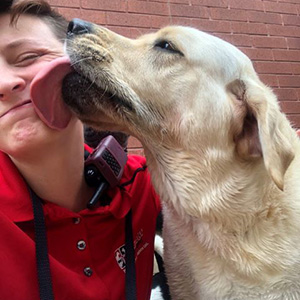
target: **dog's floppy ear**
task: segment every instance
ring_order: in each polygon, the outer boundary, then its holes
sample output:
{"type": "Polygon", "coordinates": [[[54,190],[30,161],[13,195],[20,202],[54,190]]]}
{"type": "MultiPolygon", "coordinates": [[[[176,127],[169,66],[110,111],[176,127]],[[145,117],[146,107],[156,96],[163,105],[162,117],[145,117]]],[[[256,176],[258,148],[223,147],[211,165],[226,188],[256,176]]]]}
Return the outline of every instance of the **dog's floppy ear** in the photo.
{"type": "Polygon", "coordinates": [[[238,131],[235,135],[236,148],[238,155],[245,159],[251,159],[263,156],[265,166],[267,171],[279,189],[283,190],[284,175],[294,157],[294,152],[292,146],[292,141],[287,119],[280,111],[275,95],[264,85],[258,80],[246,80],[236,80],[230,83],[227,87],[228,91],[233,95],[236,107],[235,112],[237,112],[240,125],[238,131]]]}

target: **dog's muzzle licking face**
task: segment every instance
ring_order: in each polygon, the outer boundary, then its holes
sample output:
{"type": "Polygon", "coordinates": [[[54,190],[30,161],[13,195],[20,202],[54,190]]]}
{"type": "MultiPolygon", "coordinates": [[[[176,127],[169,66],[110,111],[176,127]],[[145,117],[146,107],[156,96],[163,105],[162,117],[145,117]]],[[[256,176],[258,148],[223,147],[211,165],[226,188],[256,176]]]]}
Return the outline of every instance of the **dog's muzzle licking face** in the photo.
{"type": "Polygon", "coordinates": [[[78,117],[87,123],[94,113],[100,114],[99,112],[110,114],[115,118],[116,112],[120,118],[133,111],[133,107],[128,99],[130,94],[124,87],[123,89],[118,86],[118,80],[112,77],[106,66],[110,63],[112,59],[107,51],[100,45],[103,43],[98,36],[102,32],[95,32],[96,25],[77,19],[70,22],[68,29],[67,40],[65,46],[74,72],[69,73],[64,79],[62,85],[62,94],[64,102],[76,113],[78,117]]]}
{"type": "Polygon", "coordinates": [[[100,108],[104,106],[108,108],[109,106],[116,111],[118,107],[123,106],[127,108],[127,110],[132,110],[132,107],[120,98],[105,90],[89,80],[88,78],[82,75],[75,71],[71,73],[67,74],[62,83],[62,95],[65,103],[80,117],[85,119],[86,116],[90,116],[100,108]]]}

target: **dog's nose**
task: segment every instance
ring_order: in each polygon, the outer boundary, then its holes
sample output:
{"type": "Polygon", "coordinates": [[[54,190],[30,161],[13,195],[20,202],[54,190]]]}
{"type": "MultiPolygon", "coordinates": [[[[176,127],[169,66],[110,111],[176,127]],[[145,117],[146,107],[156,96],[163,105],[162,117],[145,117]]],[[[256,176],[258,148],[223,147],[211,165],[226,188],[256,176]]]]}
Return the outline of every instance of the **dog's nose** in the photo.
{"type": "Polygon", "coordinates": [[[89,33],[93,32],[92,31],[92,24],[83,20],[76,18],[74,18],[69,24],[68,26],[67,35],[70,37],[74,35],[79,35],[89,33]]]}

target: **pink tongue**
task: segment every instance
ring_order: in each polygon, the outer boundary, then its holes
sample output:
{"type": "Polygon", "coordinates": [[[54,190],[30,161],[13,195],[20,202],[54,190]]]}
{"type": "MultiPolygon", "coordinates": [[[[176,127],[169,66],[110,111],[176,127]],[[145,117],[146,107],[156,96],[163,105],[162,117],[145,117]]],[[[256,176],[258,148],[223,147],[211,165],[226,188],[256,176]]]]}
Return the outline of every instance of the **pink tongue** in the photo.
{"type": "Polygon", "coordinates": [[[63,79],[68,73],[72,72],[69,59],[66,57],[61,57],[52,61],[36,75],[31,84],[31,99],[38,115],[43,122],[52,129],[61,130],[67,127],[72,116],[72,113],[62,100],[62,83],[63,79]]]}

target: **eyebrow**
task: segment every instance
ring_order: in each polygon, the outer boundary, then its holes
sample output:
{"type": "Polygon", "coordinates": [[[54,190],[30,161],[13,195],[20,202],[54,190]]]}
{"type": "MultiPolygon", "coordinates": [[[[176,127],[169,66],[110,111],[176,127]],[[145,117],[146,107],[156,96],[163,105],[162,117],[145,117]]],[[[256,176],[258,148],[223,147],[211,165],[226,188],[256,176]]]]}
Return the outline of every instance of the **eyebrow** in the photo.
{"type": "Polygon", "coordinates": [[[31,44],[37,46],[41,46],[38,42],[38,41],[32,39],[24,38],[23,39],[19,39],[10,43],[5,46],[5,48],[9,50],[17,48],[26,44],[31,44]]]}

